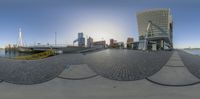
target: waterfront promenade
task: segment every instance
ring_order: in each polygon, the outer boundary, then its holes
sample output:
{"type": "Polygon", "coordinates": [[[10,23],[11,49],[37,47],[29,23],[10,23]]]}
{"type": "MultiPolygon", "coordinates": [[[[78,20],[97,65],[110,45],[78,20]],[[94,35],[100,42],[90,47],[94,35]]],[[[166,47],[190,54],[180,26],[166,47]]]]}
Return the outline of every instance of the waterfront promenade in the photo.
{"type": "Polygon", "coordinates": [[[200,65],[200,56],[192,55],[185,52],[179,50],[168,52],[163,51],[157,52],[148,52],[128,50],[112,50],[109,49],[90,53],[79,54],[81,53],[73,54],[65,54],[47,58],[45,59],[31,61],[19,60],[13,60],[2,58],[0,58],[0,76],[2,80],[0,84],[1,87],[0,92],[0,97],[6,99],[20,99],[24,98],[35,99],[42,99],[46,98],[51,99],[59,98],[60,99],[103,99],[101,98],[110,99],[128,99],[132,98],[143,99],[161,99],[175,99],[179,98],[184,99],[192,98],[195,99],[199,99],[200,84],[198,84],[199,80],[199,74],[200,69],[198,65],[200,65]]]}
{"type": "Polygon", "coordinates": [[[35,84],[44,82],[52,79],[58,76],[66,67],[70,65],[83,64],[87,64],[91,70],[92,70],[96,73],[106,78],[112,79],[115,80],[130,81],[144,79],[147,77],[152,75],[160,70],[168,60],[171,55],[172,52],[167,52],[163,51],[157,52],[147,52],[128,50],[112,50],[106,49],[108,50],[104,50],[91,53],[87,53],[65,54],[59,55],[43,59],[35,60],[17,60],[1,58],[0,61],[0,80],[16,84],[35,84]]]}
{"type": "Polygon", "coordinates": [[[171,57],[168,61],[159,72],[155,73],[153,76],[147,78],[147,80],[153,83],[165,86],[175,86],[179,87],[184,86],[188,86],[196,84],[199,84],[200,83],[200,79],[199,79],[192,74],[187,68],[184,64],[178,52],[176,51],[174,51],[173,55],[171,57]]]}

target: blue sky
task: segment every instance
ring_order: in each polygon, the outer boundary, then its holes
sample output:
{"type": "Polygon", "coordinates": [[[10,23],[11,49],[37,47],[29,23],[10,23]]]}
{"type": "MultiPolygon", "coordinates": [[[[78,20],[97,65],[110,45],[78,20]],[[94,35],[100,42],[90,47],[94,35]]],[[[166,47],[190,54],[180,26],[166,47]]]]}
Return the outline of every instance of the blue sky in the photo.
{"type": "Polygon", "coordinates": [[[54,44],[54,33],[57,32],[58,44],[72,44],[73,40],[77,38],[77,32],[84,32],[86,37],[91,36],[96,40],[106,40],[108,44],[109,39],[112,38],[116,39],[119,41],[126,41],[127,37],[134,37],[135,41],[139,40],[138,39],[138,33],[136,17],[137,12],[142,11],[147,9],[164,8],[170,8],[171,10],[174,23],[174,37],[173,39],[175,48],[194,47],[200,47],[200,35],[199,31],[200,21],[200,2],[197,0],[0,0],[0,47],[3,47],[8,44],[16,44],[18,37],[18,28],[21,27],[22,28],[24,44],[31,45],[35,43],[40,43],[44,44],[49,43],[54,44]]]}

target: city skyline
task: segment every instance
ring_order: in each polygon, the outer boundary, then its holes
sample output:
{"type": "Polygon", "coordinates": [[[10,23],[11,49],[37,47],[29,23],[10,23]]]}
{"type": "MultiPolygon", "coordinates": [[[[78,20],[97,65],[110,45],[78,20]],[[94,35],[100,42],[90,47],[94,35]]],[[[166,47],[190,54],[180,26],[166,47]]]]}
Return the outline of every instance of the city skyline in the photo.
{"type": "Polygon", "coordinates": [[[170,8],[172,13],[174,24],[173,39],[175,48],[200,47],[198,43],[200,40],[197,38],[200,36],[199,32],[198,27],[200,23],[198,23],[200,14],[196,13],[200,8],[198,6],[200,2],[193,0],[185,0],[180,2],[180,0],[171,0],[165,1],[153,0],[150,2],[146,0],[137,1],[133,0],[110,0],[108,1],[104,0],[98,1],[100,0],[54,0],[50,1],[46,0],[41,1],[37,0],[18,0],[14,1],[10,0],[4,0],[0,2],[0,17],[1,15],[0,31],[2,35],[0,37],[1,41],[0,43],[0,47],[3,47],[8,44],[16,44],[18,37],[18,28],[22,27],[23,38],[24,42],[29,45],[31,44],[38,43],[46,44],[49,43],[54,44],[54,40],[55,32],[57,32],[57,40],[58,44],[72,44],[77,37],[77,32],[83,32],[87,37],[91,36],[95,41],[104,40],[108,43],[111,38],[118,39],[116,40],[126,42],[128,37],[133,37],[134,41],[138,41],[138,30],[136,18],[136,14],[141,11],[149,9],[164,8],[170,8]]]}

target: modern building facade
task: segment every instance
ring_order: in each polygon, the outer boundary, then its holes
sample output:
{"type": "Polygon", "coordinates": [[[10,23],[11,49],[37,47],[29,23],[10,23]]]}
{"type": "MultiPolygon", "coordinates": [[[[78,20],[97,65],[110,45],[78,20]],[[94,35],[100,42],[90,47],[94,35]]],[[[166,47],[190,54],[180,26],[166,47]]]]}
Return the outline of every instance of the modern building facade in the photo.
{"type": "Polygon", "coordinates": [[[93,47],[98,48],[105,48],[106,46],[106,41],[102,40],[104,41],[99,41],[93,42],[93,47]]]}
{"type": "Polygon", "coordinates": [[[124,48],[124,42],[117,42],[117,40],[111,39],[110,38],[110,43],[109,48],[124,48]]]}
{"type": "Polygon", "coordinates": [[[139,42],[138,49],[147,50],[159,50],[172,49],[173,47],[173,40],[172,42],[173,36],[173,26],[172,17],[170,11],[170,9],[154,9],[152,10],[148,10],[141,12],[138,13],[137,16],[138,29],[139,35],[139,42]]]}
{"type": "Polygon", "coordinates": [[[73,46],[74,44],[74,43],[78,42],[78,46],[81,47],[85,47],[85,39],[83,35],[83,32],[79,32],[81,33],[78,33],[78,39],[77,39],[73,41],[73,46]]]}
{"type": "Polygon", "coordinates": [[[110,46],[113,46],[114,44],[114,39],[110,39],[110,46]]]}
{"type": "Polygon", "coordinates": [[[87,47],[92,48],[93,46],[93,38],[89,37],[87,40],[87,47]]]}
{"type": "Polygon", "coordinates": [[[110,39],[110,43],[109,47],[111,48],[115,48],[118,47],[117,40],[113,39],[110,39]]]}
{"type": "Polygon", "coordinates": [[[123,49],[124,47],[124,42],[118,42],[116,43],[117,47],[118,48],[123,49]]]}
{"type": "Polygon", "coordinates": [[[127,39],[127,49],[132,49],[133,48],[132,44],[133,46],[134,39],[130,37],[128,38],[127,39]]]}
{"type": "Polygon", "coordinates": [[[85,46],[85,38],[83,37],[83,33],[81,32],[82,33],[78,33],[78,46],[83,47],[85,46]]]}
{"type": "Polygon", "coordinates": [[[134,50],[138,50],[139,42],[134,42],[132,45],[132,49],[134,50]]]}

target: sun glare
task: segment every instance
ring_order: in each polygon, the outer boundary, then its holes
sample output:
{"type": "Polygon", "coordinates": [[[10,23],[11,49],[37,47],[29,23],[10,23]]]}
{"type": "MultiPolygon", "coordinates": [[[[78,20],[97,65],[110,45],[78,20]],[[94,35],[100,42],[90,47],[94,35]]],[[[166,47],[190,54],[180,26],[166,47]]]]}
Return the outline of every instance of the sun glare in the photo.
{"type": "Polygon", "coordinates": [[[109,41],[111,38],[120,40],[121,41],[125,40],[123,39],[125,38],[123,33],[119,31],[122,31],[120,27],[121,26],[116,23],[107,21],[94,21],[92,22],[88,22],[87,24],[80,27],[80,30],[82,30],[82,33],[83,31],[87,39],[89,36],[93,38],[95,42],[96,41],[105,40],[108,44],[109,42],[109,41]]]}

